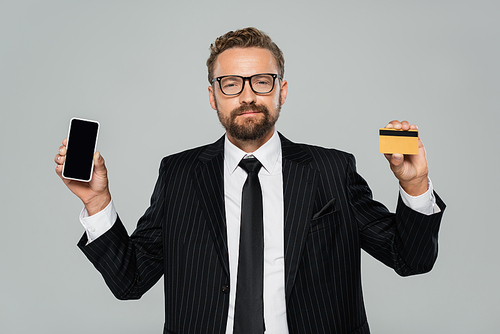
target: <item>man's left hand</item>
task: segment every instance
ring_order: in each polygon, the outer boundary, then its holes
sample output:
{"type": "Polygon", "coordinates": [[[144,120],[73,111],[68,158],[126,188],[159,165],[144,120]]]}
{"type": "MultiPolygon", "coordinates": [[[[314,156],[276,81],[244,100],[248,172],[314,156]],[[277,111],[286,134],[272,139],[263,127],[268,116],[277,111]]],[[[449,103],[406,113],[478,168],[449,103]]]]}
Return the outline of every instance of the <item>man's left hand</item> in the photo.
{"type": "MultiPolygon", "coordinates": [[[[418,155],[405,155],[397,153],[393,154],[384,154],[390,164],[390,167],[405,192],[412,196],[417,196],[425,193],[428,189],[428,168],[424,146],[419,135],[418,142],[418,155]]],[[[393,120],[386,125],[385,128],[392,129],[401,129],[405,131],[410,130],[418,130],[417,126],[406,121],[393,120]]]]}

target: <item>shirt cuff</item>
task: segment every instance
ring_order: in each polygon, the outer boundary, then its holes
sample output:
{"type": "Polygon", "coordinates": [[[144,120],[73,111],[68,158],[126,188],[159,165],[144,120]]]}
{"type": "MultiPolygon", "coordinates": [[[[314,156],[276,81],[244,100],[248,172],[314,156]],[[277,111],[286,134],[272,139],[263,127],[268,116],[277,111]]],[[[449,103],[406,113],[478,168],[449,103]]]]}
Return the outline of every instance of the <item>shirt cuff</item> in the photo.
{"type": "Polygon", "coordinates": [[[434,194],[433,187],[431,180],[428,177],[428,189],[425,193],[418,196],[412,196],[406,193],[400,185],[400,194],[403,201],[406,206],[413,210],[425,215],[429,215],[441,212],[441,210],[436,203],[436,199],[434,194]]]}
{"type": "Polygon", "coordinates": [[[101,211],[89,217],[87,210],[83,208],[80,214],[80,221],[84,228],[87,235],[88,240],[87,244],[95,240],[109,230],[113,225],[117,218],[117,214],[114,205],[113,201],[111,200],[107,207],[101,211]]]}

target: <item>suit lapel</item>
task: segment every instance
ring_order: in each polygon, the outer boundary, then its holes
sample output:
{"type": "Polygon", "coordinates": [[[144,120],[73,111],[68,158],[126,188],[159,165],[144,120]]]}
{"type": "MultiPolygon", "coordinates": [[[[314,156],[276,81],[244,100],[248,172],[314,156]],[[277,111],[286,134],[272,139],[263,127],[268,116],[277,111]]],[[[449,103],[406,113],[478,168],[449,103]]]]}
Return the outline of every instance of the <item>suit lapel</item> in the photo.
{"type": "Polygon", "coordinates": [[[223,153],[224,145],[224,136],[220,140],[209,146],[200,154],[199,159],[201,162],[195,170],[194,175],[196,185],[199,192],[199,199],[203,210],[206,214],[207,222],[219,256],[219,258],[226,273],[229,277],[229,266],[227,242],[227,236],[224,197],[224,174],[223,169],[224,157],[223,153]]]}
{"type": "Polygon", "coordinates": [[[282,145],[283,165],[282,163],[283,177],[284,212],[285,284],[286,299],[288,300],[294,284],[297,271],[300,264],[300,257],[307,237],[309,222],[313,212],[314,196],[314,190],[316,189],[317,177],[316,171],[309,164],[312,159],[310,155],[299,145],[292,143],[280,134],[282,145]]]}
{"type": "MultiPolygon", "coordinates": [[[[311,156],[301,146],[291,142],[280,134],[282,149],[283,192],[284,196],[284,233],[285,279],[286,299],[288,299],[294,284],[296,275],[300,262],[300,256],[307,237],[309,222],[312,215],[317,178],[316,171],[310,167],[311,156]]],[[[224,136],[216,142],[205,149],[199,156],[200,163],[195,170],[194,177],[202,209],[206,214],[207,222],[221,262],[224,269],[229,277],[229,267],[226,222],[224,202],[224,174],[223,170],[224,158],[224,136]]]]}

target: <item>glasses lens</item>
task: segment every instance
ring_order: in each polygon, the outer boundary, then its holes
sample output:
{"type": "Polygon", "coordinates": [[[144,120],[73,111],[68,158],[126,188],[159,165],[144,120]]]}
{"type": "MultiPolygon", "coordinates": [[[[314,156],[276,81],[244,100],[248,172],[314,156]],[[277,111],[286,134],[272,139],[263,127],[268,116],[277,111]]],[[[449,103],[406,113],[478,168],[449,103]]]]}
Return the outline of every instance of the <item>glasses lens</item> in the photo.
{"type": "Polygon", "coordinates": [[[273,90],[274,83],[274,79],[272,75],[264,74],[260,75],[256,75],[251,78],[251,85],[253,89],[255,92],[263,94],[268,93],[273,90]]]}
{"type": "Polygon", "coordinates": [[[228,76],[230,77],[225,77],[220,80],[220,87],[223,93],[228,95],[239,94],[242,89],[243,83],[243,79],[240,77],[236,77],[228,76]]]}
{"type": "MultiPolygon", "coordinates": [[[[266,94],[272,91],[274,87],[274,79],[273,75],[265,74],[258,74],[250,77],[250,84],[254,92],[261,94],[266,94]]],[[[229,95],[237,95],[241,93],[243,89],[245,79],[241,77],[237,76],[226,76],[219,80],[221,90],[224,94],[229,95]]]]}

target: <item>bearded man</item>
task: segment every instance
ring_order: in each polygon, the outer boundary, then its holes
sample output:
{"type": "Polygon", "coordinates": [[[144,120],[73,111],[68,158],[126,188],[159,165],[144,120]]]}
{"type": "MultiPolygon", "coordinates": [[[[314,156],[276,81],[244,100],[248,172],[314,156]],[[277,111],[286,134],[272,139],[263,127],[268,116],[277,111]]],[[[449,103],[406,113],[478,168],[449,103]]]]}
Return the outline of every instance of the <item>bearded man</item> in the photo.
{"type": "MultiPolygon", "coordinates": [[[[56,172],[72,192],[82,200],[85,207],[80,218],[86,230],[78,245],[102,275],[114,295],[120,299],[138,299],[164,275],[165,309],[164,333],[301,333],[370,333],[361,292],[361,248],[403,276],[425,273],[432,268],[437,256],[437,237],[441,218],[445,205],[433,190],[429,179],[424,147],[419,138],[419,155],[405,156],[398,154],[385,155],[400,185],[399,201],[396,213],[390,213],[385,206],[373,200],[368,185],[356,171],[354,156],[345,152],[292,142],[276,131],[275,125],[287,96],[288,84],[284,77],[284,59],[280,48],[265,34],[253,27],[225,33],[213,43],[208,61],[209,99],[226,131],[225,135],[214,143],[166,157],[162,160],[150,206],[138,223],[135,231],[129,236],[116,212],[108,186],[107,170],[99,151],[94,156],[94,173],[91,182],[87,183],[64,179],[61,174],[66,152],[66,139],[56,155],[56,172]]],[[[406,131],[417,127],[407,122],[392,121],[385,127],[406,131]]]]}

